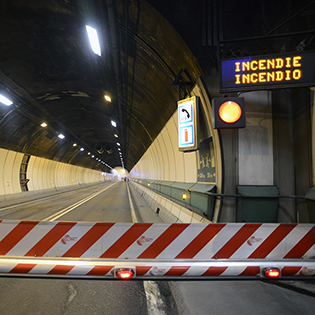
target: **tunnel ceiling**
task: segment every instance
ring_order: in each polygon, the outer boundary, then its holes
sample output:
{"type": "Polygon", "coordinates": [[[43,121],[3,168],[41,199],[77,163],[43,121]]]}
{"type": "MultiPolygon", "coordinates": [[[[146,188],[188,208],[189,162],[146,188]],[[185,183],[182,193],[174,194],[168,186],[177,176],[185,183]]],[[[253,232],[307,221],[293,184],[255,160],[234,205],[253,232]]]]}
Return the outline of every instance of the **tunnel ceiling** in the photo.
{"type": "Polygon", "coordinates": [[[172,84],[180,71],[185,70],[182,77],[189,75],[189,81],[194,82],[202,74],[194,57],[178,34],[164,18],[150,5],[144,1],[84,0],[35,0],[31,1],[19,0],[1,1],[0,13],[1,17],[0,54],[0,93],[11,99],[14,103],[11,107],[0,106],[0,147],[59,161],[107,171],[109,167],[123,166],[130,170],[156,137],[175,110],[178,97],[178,87],[172,84]],[[86,24],[97,30],[101,49],[101,56],[96,55],[91,50],[86,30],[86,24]],[[110,96],[111,102],[105,100],[104,95],[110,96]],[[43,122],[47,122],[47,128],[40,127],[43,122]],[[64,139],[58,139],[59,132],[64,135],[64,139]],[[112,126],[111,120],[116,121],[116,127],[112,126]]]}
{"type": "Polygon", "coordinates": [[[0,104],[0,147],[24,153],[104,171],[109,171],[111,167],[123,166],[130,171],[144,153],[176,109],[176,102],[185,95],[200,76],[205,75],[218,77],[218,57],[228,58],[290,51],[315,49],[312,32],[305,32],[314,29],[315,2],[306,0],[294,1],[269,0],[252,2],[250,8],[247,1],[219,0],[60,0],[0,0],[0,93],[11,99],[14,105],[6,107],[0,104]],[[100,40],[101,57],[92,52],[87,36],[86,24],[96,29],[100,40]],[[111,96],[111,103],[105,100],[104,95],[111,96]],[[47,127],[40,127],[43,122],[47,122],[47,127]],[[64,139],[57,138],[60,133],[64,135],[64,139]],[[111,120],[116,121],[116,127],[112,126],[111,120]],[[239,38],[250,38],[250,40],[236,40],[239,38]]]}

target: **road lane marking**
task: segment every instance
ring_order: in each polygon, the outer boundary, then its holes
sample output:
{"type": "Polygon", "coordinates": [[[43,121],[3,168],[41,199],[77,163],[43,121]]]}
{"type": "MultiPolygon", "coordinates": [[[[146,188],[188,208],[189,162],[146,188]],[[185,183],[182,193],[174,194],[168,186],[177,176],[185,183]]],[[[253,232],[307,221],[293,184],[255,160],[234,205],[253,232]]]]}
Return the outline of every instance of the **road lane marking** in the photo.
{"type": "MultiPolygon", "coordinates": [[[[42,201],[53,198],[59,195],[60,194],[57,190],[57,193],[41,198],[39,194],[38,197],[38,198],[27,201],[21,202],[17,204],[6,206],[0,208],[0,211],[4,211],[9,209],[16,208],[33,203],[35,203],[39,201],[42,201]]],[[[71,191],[64,191],[67,192],[71,192],[74,190],[69,190],[71,191]]]]}
{"type": "MultiPolygon", "coordinates": [[[[166,314],[163,310],[164,305],[164,301],[161,298],[161,293],[157,284],[155,281],[143,281],[143,287],[145,292],[147,303],[147,311],[148,315],[166,315],[166,314]]],[[[134,223],[138,223],[138,221],[133,203],[131,196],[129,185],[128,183],[127,185],[127,190],[130,207],[131,215],[133,224],[134,223]]]]}
{"type": "Polygon", "coordinates": [[[157,281],[143,281],[144,290],[146,295],[147,303],[147,311],[149,315],[166,315],[165,311],[162,309],[165,309],[165,304],[162,298],[162,296],[157,283],[155,282],[157,281]]]}
{"type": "MultiPolygon", "coordinates": [[[[38,199],[34,199],[36,200],[32,200],[23,202],[9,206],[7,206],[0,208],[0,211],[4,211],[12,208],[22,207],[20,206],[25,205],[32,203],[38,202],[38,199]]],[[[40,201],[52,198],[52,196],[50,196],[48,197],[40,198],[40,201]]]]}
{"type": "Polygon", "coordinates": [[[131,213],[132,221],[134,223],[138,223],[138,222],[135,211],[133,203],[131,197],[130,191],[129,184],[127,184],[127,190],[129,201],[131,213]]]}
{"type": "Polygon", "coordinates": [[[81,205],[92,199],[98,195],[102,193],[114,185],[118,183],[117,181],[109,186],[83,199],[64,209],[63,209],[56,213],[42,220],[43,221],[53,221],[64,215],[80,206],[81,205]]]}

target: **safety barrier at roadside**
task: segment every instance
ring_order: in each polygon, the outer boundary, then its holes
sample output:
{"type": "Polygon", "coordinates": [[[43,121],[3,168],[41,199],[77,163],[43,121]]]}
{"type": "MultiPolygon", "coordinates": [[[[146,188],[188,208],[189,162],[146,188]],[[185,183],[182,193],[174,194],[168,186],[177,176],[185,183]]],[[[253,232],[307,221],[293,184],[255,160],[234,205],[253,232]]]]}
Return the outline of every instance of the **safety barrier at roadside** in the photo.
{"type": "Polygon", "coordinates": [[[173,224],[119,223],[59,222],[27,221],[0,221],[0,274],[7,275],[86,277],[117,278],[124,270],[133,278],[170,278],[185,279],[208,278],[257,278],[273,276],[282,278],[295,277],[309,277],[315,275],[315,224],[247,224],[239,223],[217,224],[173,224]]]}

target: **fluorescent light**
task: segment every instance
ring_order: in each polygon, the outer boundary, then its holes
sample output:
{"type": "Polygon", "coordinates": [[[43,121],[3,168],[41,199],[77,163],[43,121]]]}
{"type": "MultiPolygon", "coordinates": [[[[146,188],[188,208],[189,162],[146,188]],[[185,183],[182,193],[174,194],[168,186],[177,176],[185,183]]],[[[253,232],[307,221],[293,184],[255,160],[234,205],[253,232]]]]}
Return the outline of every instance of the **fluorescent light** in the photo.
{"type": "Polygon", "coordinates": [[[117,127],[115,126],[117,125],[115,121],[111,120],[111,124],[113,127],[117,127]]]}
{"type": "Polygon", "coordinates": [[[93,28],[87,25],[86,24],[86,28],[88,35],[92,51],[96,54],[96,55],[101,56],[101,53],[100,46],[96,29],[93,28]]]}
{"type": "Polygon", "coordinates": [[[111,97],[110,97],[107,95],[104,96],[104,97],[106,101],[111,102],[111,97]]]}
{"type": "Polygon", "coordinates": [[[41,127],[45,128],[46,126],[47,128],[47,123],[43,122],[41,125],[41,127]]]}
{"type": "Polygon", "coordinates": [[[60,134],[57,136],[61,139],[64,139],[66,137],[62,134],[60,134]]]}
{"type": "Polygon", "coordinates": [[[77,143],[73,143],[73,146],[76,147],[77,145],[77,143]]]}
{"type": "Polygon", "coordinates": [[[120,143],[117,142],[117,144],[116,142],[117,146],[120,146],[120,143]]]}
{"type": "Polygon", "coordinates": [[[118,135],[116,134],[114,134],[114,137],[118,138],[118,135]]]}
{"type": "Polygon", "coordinates": [[[80,151],[84,151],[84,148],[82,147],[81,146],[80,151]]]}
{"type": "Polygon", "coordinates": [[[0,102],[5,105],[7,106],[11,106],[13,103],[13,102],[1,94],[0,95],[0,102]]]}

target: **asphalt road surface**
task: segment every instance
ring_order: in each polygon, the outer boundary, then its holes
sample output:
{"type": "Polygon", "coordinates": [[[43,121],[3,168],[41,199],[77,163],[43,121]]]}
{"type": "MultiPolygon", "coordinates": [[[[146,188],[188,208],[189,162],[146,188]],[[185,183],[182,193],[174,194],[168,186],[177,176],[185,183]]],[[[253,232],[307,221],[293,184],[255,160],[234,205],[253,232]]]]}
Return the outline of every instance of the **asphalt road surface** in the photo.
{"type": "MultiPolygon", "coordinates": [[[[66,314],[90,314],[123,315],[132,314],[136,315],[147,314],[151,315],[186,314],[202,315],[211,314],[311,314],[315,314],[315,295],[309,295],[287,289],[273,284],[260,281],[179,281],[175,282],[159,281],[129,281],[74,279],[60,279],[0,277],[0,315],[28,314],[52,315],[66,314]]],[[[0,219],[7,220],[83,221],[112,222],[132,222],[131,214],[126,182],[107,182],[102,184],[52,195],[39,199],[9,206],[7,203],[0,206],[0,219]]],[[[130,186],[133,200],[140,200],[141,196],[130,186]]],[[[137,201],[135,207],[137,213],[137,201]]]]}

